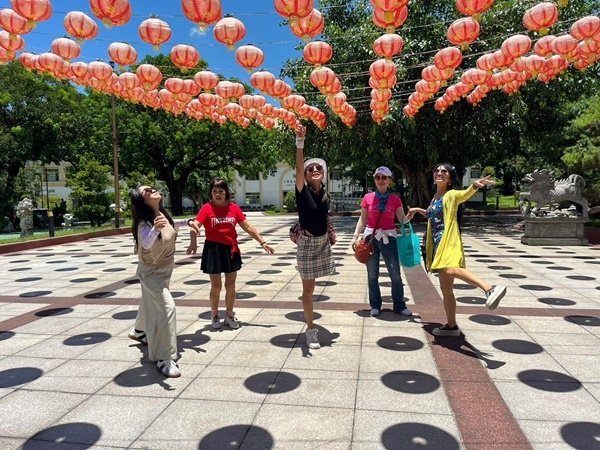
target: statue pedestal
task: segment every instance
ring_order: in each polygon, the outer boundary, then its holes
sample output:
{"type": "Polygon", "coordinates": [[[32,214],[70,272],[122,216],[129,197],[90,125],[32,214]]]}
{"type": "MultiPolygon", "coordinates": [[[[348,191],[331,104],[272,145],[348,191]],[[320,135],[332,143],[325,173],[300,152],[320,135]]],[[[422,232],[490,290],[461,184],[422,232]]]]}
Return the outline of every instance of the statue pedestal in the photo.
{"type": "Polygon", "coordinates": [[[584,224],[589,220],[584,218],[535,218],[525,220],[525,233],[520,240],[523,244],[535,246],[588,246],[588,241],[584,236],[584,224]]]}

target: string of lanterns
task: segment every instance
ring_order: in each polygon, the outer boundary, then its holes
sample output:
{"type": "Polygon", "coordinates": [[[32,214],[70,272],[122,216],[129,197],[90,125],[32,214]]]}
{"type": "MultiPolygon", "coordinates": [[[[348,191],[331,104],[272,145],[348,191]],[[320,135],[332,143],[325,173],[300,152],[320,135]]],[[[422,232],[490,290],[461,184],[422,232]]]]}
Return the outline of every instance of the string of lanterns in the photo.
{"type": "MultiPolygon", "coordinates": [[[[222,124],[230,120],[246,128],[253,120],[264,127],[273,128],[279,123],[295,128],[301,119],[313,121],[320,129],[327,126],[327,117],[321,110],[308,104],[303,96],[293,92],[292,87],[266,70],[259,70],[266,58],[260,47],[250,44],[238,46],[234,54],[235,61],[250,73],[250,83],[257,90],[278,100],[282,107],[276,107],[266,102],[264,96],[246,94],[242,84],[220,79],[216,74],[208,70],[199,71],[188,79],[173,77],[164,79],[159,67],[143,63],[133,72],[125,70],[138,62],[137,50],[125,42],[112,42],[108,47],[108,55],[119,67],[120,75],[105,61],[70,62],[80,56],[82,43],[97,37],[99,30],[95,20],[82,11],[69,11],[62,20],[68,36],[52,40],[51,51],[37,55],[24,51],[26,44],[22,36],[28,33],[40,22],[52,17],[51,0],[11,0],[11,8],[0,9],[0,63],[18,59],[24,67],[156,109],[161,108],[176,115],[184,113],[198,120],[207,119],[222,124]]],[[[493,0],[456,0],[456,9],[465,16],[450,24],[446,36],[451,46],[441,49],[434,55],[432,64],[424,68],[402,112],[411,118],[445,86],[444,94],[435,100],[434,108],[441,113],[463,97],[475,106],[494,88],[511,95],[531,79],[548,83],[572,66],[582,71],[600,60],[600,17],[590,16],[577,20],[565,35],[548,35],[548,30],[558,22],[559,10],[553,2],[542,2],[527,10],[523,17],[523,26],[541,37],[534,43],[526,34],[517,34],[506,38],[499,49],[479,56],[475,66],[464,70],[455,84],[447,85],[463,62],[463,51],[480,36],[480,16],[493,6],[493,0]]],[[[393,59],[404,49],[404,40],[396,32],[408,19],[408,0],[371,0],[373,23],[385,32],[373,42],[373,52],[380,57],[369,66],[370,106],[372,119],[380,124],[389,113],[393,90],[397,83],[397,68],[393,59]]],[[[356,123],[357,111],[348,101],[339,77],[327,64],[333,58],[333,48],[326,42],[313,40],[304,46],[303,58],[311,66],[310,81],[325,97],[326,106],[350,128],[356,123]]],[[[186,18],[204,30],[213,25],[214,39],[233,50],[246,36],[245,23],[231,16],[223,16],[221,0],[181,0],[181,8],[186,18]]],[[[305,41],[315,39],[325,28],[324,16],[314,7],[314,0],[274,0],[275,11],[287,20],[292,33],[305,41]]],[[[119,27],[132,19],[132,8],[129,0],[89,0],[91,13],[107,27],[119,27]]],[[[157,17],[150,17],[139,24],[138,33],[141,39],[158,49],[170,40],[172,33],[169,24],[157,17]]],[[[170,60],[183,72],[194,70],[200,61],[200,54],[192,45],[176,44],[169,51],[170,60]]]]}

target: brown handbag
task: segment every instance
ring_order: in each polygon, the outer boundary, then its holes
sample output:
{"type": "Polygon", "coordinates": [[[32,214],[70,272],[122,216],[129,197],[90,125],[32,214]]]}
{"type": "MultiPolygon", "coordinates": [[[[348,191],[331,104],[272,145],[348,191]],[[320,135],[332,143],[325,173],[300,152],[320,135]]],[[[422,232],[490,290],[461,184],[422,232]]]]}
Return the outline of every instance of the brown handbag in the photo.
{"type": "Polygon", "coordinates": [[[357,260],[361,263],[366,264],[369,258],[373,252],[373,247],[372,240],[369,240],[369,242],[366,242],[361,238],[359,242],[355,245],[354,255],[357,260]]]}
{"type": "MultiPolygon", "coordinates": [[[[372,238],[367,243],[362,237],[356,245],[354,249],[354,255],[357,260],[361,263],[366,264],[368,260],[373,253],[373,249],[372,238]]],[[[377,220],[373,232],[377,229],[377,226],[382,213],[381,211],[377,218],[377,220]]]]}

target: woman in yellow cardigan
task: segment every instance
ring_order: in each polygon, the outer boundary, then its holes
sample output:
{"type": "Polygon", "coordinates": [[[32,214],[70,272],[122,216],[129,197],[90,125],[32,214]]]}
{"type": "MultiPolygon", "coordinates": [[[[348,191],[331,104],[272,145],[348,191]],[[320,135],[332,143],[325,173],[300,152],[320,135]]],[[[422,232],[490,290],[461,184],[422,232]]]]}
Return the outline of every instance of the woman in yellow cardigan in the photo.
{"type": "Polygon", "coordinates": [[[407,217],[412,218],[416,212],[427,217],[428,221],[426,245],[426,269],[430,272],[438,272],[447,320],[447,324],[433,330],[433,334],[439,336],[459,336],[461,332],[456,322],[456,301],[453,289],[454,280],[457,278],[484,291],[486,296],[486,306],[491,310],[495,309],[506,293],[506,288],[502,286],[494,286],[484,281],[466,269],[465,258],[459,225],[461,216],[460,205],[468,200],[476,193],[479,188],[496,183],[488,176],[476,181],[467,189],[459,190],[460,184],[455,167],[448,163],[442,163],[437,166],[433,172],[434,183],[436,187],[436,191],[427,210],[420,208],[410,208],[407,217]]]}

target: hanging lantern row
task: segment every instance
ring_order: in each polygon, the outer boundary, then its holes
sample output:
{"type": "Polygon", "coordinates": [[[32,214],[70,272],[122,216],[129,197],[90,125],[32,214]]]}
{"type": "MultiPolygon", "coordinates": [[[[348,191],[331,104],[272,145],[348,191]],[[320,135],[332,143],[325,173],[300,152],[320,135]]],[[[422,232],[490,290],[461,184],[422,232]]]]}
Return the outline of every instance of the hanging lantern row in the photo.
{"type": "Polygon", "coordinates": [[[242,84],[219,79],[215,74],[209,71],[196,72],[194,79],[167,78],[164,82],[164,88],[157,89],[163,78],[159,69],[149,64],[143,64],[138,67],[135,73],[125,72],[119,75],[114,73],[111,66],[101,60],[88,64],[81,62],[69,63],[56,54],[50,52],[39,55],[23,52],[19,57],[19,61],[28,69],[43,72],[58,79],[69,80],[78,85],[85,86],[110,95],[115,95],[125,100],[156,109],[162,109],[176,115],[185,114],[197,120],[210,120],[222,125],[229,121],[248,128],[252,120],[266,128],[274,128],[280,123],[292,128],[296,128],[301,117],[313,120],[317,125],[325,126],[327,117],[317,108],[308,105],[296,95],[288,95],[282,101],[293,110],[271,106],[262,95],[247,95],[242,84]]]}
{"type": "Polygon", "coordinates": [[[288,20],[290,29],[294,35],[304,40],[309,40],[314,38],[322,32],[325,24],[322,14],[316,9],[314,9],[314,0],[274,0],[274,6],[276,11],[284,18],[288,20]]]}
{"type": "MultiPolygon", "coordinates": [[[[476,106],[491,90],[500,90],[509,95],[518,91],[524,84],[533,79],[547,84],[566,70],[571,65],[579,70],[583,70],[600,60],[600,17],[588,16],[573,22],[569,33],[560,36],[544,35],[532,47],[532,41],[528,36],[520,34],[511,36],[503,42],[500,49],[480,56],[477,60],[476,67],[463,72],[458,82],[448,87],[442,96],[435,101],[434,108],[442,113],[454,103],[465,97],[468,102],[476,106]]],[[[425,68],[422,74],[423,79],[415,84],[415,93],[411,94],[403,112],[408,116],[414,116],[424,104],[428,100],[443,86],[443,82],[432,69],[425,68]]],[[[442,70],[453,70],[452,64],[446,65],[445,61],[461,64],[456,53],[456,58],[442,57],[441,52],[448,50],[443,48],[434,58],[435,68],[442,70]]],[[[525,22],[530,12],[526,12],[524,18],[525,22]]]]}

